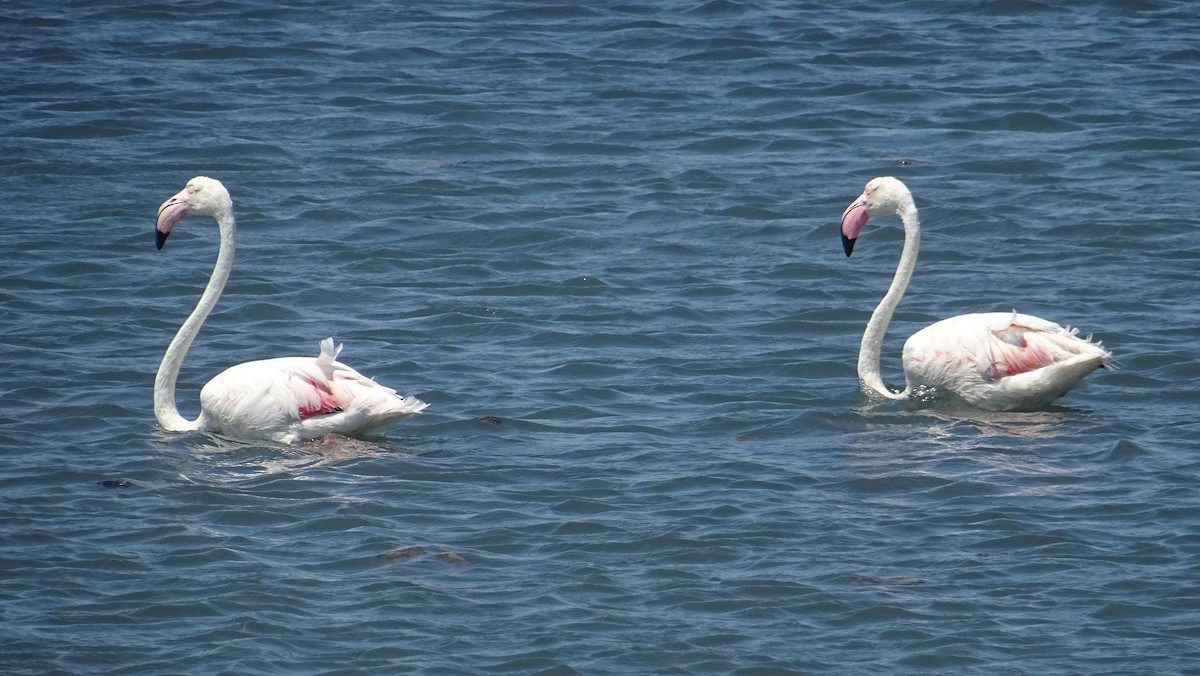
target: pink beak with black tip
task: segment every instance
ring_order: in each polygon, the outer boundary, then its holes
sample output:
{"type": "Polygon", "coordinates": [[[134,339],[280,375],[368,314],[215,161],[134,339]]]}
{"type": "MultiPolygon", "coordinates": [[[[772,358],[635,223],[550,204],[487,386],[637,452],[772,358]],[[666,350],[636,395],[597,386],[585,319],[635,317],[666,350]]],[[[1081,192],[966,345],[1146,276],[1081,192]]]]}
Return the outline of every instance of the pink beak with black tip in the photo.
{"type": "Polygon", "coordinates": [[[841,222],[841,237],[844,250],[847,257],[851,255],[857,237],[869,218],[867,211],[867,204],[868,196],[865,191],[843,211],[841,222]]]}
{"type": "Polygon", "coordinates": [[[187,216],[191,194],[186,188],[163,203],[159,208],[156,226],[156,248],[161,250],[173,227],[187,216]]]}

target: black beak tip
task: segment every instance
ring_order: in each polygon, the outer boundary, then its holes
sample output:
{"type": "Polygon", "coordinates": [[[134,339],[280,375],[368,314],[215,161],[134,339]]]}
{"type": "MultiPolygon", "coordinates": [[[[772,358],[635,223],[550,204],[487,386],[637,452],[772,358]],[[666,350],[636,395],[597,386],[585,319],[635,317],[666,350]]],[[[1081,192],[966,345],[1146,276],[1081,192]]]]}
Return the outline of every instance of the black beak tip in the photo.
{"type": "Polygon", "coordinates": [[[165,233],[161,231],[157,230],[155,231],[156,237],[156,249],[161,250],[166,240],[169,235],[169,232],[165,233]]]}
{"type": "Polygon", "coordinates": [[[847,257],[850,257],[855,243],[856,239],[848,238],[843,234],[841,238],[844,251],[847,257]]]}

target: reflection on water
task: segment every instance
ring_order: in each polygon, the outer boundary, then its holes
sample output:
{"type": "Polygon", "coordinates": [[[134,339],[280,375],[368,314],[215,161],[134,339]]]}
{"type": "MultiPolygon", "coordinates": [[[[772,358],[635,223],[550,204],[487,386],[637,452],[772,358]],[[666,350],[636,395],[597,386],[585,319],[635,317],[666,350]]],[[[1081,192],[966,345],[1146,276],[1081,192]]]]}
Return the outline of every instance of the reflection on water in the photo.
{"type": "Polygon", "coordinates": [[[219,435],[194,433],[183,436],[158,430],[159,450],[163,454],[185,456],[186,471],[181,476],[195,483],[235,483],[280,475],[294,475],[298,479],[304,479],[304,472],[345,462],[405,453],[381,442],[347,437],[329,436],[321,439],[294,445],[276,444],[272,442],[244,442],[219,435]]]}
{"type": "Polygon", "coordinates": [[[1065,410],[1021,412],[999,412],[985,411],[965,407],[949,412],[927,408],[923,413],[937,422],[930,426],[931,433],[938,427],[942,427],[947,435],[964,436],[960,430],[966,429],[981,438],[1017,438],[1050,439],[1068,433],[1069,426],[1065,423],[1071,419],[1065,410]]]}
{"type": "Polygon", "coordinates": [[[848,447],[852,452],[852,472],[860,476],[879,476],[915,475],[988,481],[1006,485],[1021,476],[1063,476],[1077,474],[1082,471],[1077,461],[1062,456],[1049,441],[1075,439],[1089,423],[1089,416],[1064,409],[1029,412],[985,412],[965,405],[948,405],[940,399],[937,407],[916,407],[875,400],[858,407],[854,427],[847,431],[848,447]],[[897,456],[898,449],[902,449],[902,457],[897,456]]]}

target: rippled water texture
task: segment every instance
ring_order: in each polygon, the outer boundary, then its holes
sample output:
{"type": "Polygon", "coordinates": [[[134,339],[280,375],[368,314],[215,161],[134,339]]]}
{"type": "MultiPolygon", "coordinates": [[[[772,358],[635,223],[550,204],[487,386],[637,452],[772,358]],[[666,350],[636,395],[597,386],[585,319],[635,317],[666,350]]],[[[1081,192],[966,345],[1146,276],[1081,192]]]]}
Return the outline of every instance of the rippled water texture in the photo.
{"type": "Polygon", "coordinates": [[[0,669],[5,673],[741,673],[799,672],[1179,673],[1200,671],[1200,515],[1196,178],[1200,177],[1200,8],[1186,0],[897,2],[348,3],[213,2],[0,4],[0,122],[2,379],[0,383],[0,669]],[[861,328],[890,280],[902,241],[896,218],[872,220],[849,261],[837,241],[837,217],[870,177],[891,173],[913,188],[925,228],[921,264],[884,344],[884,378],[898,383],[902,339],[934,320],[964,312],[1018,310],[1082,328],[1115,352],[1120,370],[1096,373],[1051,410],[985,415],[941,401],[896,406],[859,393],[854,368],[861,328]],[[153,246],[154,209],[197,173],[222,179],[235,196],[240,232],[237,263],[226,293],[189,354],[180,379],[180,409],[194,416],[200,385],[229,364],[316,350],[321,337],[344,340],[346,362],[432,406],[378,438],[279,447],[157,429],[150,392],[162,350],[197,298],[215,257],[216,228],[202,217],[180,223],[162,252],[153,246]]]}

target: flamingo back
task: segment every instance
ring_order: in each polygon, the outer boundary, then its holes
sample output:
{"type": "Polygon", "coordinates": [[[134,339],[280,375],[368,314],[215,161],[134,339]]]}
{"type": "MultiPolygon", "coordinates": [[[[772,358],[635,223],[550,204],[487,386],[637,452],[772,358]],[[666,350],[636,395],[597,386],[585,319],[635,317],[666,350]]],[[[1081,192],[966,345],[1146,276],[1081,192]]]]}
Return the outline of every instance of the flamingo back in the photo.
{"type": "Polygon", "coordinates": [[[334,434],[358,434],[369,433],[424,409],[428,405],[412,396],[402,397],[393,389],[380,384],[335,359],[342,347],[334,347],[331,338],[321,342],[321,353],[316,357],[286,357],[240,363],[218,374],[202,389],[200,397],[207,428],[232,436],[269,438],[288,443],[334,434]]]}
{"type": "Polygon", "coordinates": [[[1077,331],[1033,316],[1014,313],[980,313],[956,316],[933,324],[914,334],[905,344],[903,362],[909,386],[930,385],[950,391],[971,404],[989,410],[1017,410],[1043,407],[1062,396],[1093,370],[1110,365],[1110,353],[1099,344],[1078,336],[1077,331]]]}

